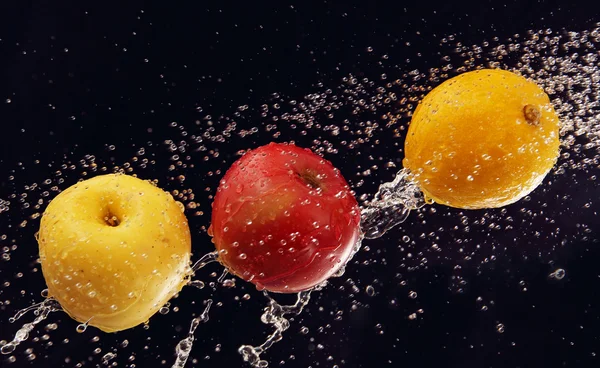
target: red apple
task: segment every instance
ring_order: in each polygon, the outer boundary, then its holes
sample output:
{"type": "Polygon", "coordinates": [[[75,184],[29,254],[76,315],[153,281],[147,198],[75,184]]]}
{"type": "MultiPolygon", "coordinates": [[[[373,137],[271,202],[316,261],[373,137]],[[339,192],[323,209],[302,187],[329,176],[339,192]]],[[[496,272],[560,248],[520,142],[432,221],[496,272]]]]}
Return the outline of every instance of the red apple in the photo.
{"type": "Polygon", "coordinates": [[[219,253],[219,260],[232,273],[255,284],[257,288],[277,292],[296,292],[308,289],[323,282],[342,267],[351,255],[360,233],[360,213],[358,205],[347,183],[338,170],[330,162],[306,149],[290,144],[280,144],[270,143],[247,153],[232,165],[221,181],[212,206],[212,223],[209,232],[219,253]]]}

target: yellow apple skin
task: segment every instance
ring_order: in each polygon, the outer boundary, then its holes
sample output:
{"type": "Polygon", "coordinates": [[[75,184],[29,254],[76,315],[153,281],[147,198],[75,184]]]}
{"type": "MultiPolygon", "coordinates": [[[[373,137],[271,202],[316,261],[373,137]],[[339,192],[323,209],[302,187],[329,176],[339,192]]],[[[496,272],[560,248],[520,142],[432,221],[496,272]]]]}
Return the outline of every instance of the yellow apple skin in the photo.
{"type": "Polygon", "coordinates": [[[42,217],[38,239],[42,271],[48,287],[49,296],[55,298],[72,318],[80,322],[86,322],[106,332],[113,332],[130,328],[146,321],[183,287],[190,273],[191,238],[188,224],[181,205],[176,202],[170,194],[146,181],[127,175],[112,174],[100,176],[75,184],[57,196],[48,206],[42,217]]]}

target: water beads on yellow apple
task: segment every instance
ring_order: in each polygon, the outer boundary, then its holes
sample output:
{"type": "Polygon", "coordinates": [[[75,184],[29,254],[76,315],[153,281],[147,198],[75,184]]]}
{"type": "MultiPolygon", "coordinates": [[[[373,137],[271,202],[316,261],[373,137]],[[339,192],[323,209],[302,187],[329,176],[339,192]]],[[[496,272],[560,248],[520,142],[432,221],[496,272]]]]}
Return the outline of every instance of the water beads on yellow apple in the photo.
{"type": "Polygon", "coordinates": [[[184,286],[190,271],[191,238],[187,220],[180,206],[170,194],[148,182],[128,175],[110,174],[96,177],[73,185],[57,196],[48,206],[42,217],[38,239],[42,271],[48,287],[49,296],[57,300],[68,314],[77,321],[97,327],[106,332],[123,330],[145,322],[184,286]]]}
{"type": "Polygon", "coordinates": [[[418,106],[411,120],[405,144],[404,166],[409,169],[426,197],[448,206],[467,209],[494,208],[514,203],[535,189],[554,165],[559,154],[559,119],[546,93],[535,83],[512,72],[496,69],[485,69],[465,73],[446,81],[431,91],[418,106]]]}

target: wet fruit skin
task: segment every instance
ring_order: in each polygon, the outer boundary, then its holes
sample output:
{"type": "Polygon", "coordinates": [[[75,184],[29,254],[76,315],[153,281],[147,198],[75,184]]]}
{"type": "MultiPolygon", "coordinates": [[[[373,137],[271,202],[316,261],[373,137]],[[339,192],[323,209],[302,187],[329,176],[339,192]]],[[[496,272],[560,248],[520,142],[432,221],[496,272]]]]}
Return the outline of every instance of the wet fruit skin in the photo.
{"type": "Polygon", "coordinates": [[[439,203],[458,208],[472,209],[501,207],[516,202],[536,188],[555,163],[559,152],[559,119],[546,93],[532,81],[511,72],[495,69],[485,69],[465,73],[446,81],[431,91],[418,106],[411,120],[405,145],[404,166],[410,170],[426,196],[439,203]]]}
{"type": "Polygon", "coordinates": [[[218,251],[221,263],[238,276],[255,284],[258,288],[278,292],[297,292],[311,288],[327,279],[346,263],[352,252],[360,233],[359,224],[360,218],[359,207],[347,183],[340,173],[331,163],[308,150],[292,145],[272,143],[249,152],[233,164],[222,180],[215,196],[212,211],[212,223],[209,232],[218,251]]]}
{"type": "Polygon", "coordinates": [[[188,224],[181,207],[170,194],[146,181],[125,175],[102,175],[76,184],[61,193],[49,204],[42,217],[38,238],[42,270],[51,297],[55,298],[72,318],[80,322],[86,322],[106,332],[112,332],[130,328],[146,321],[175,294],[181,290],[188,275],[190,264],[191,240],[188,224]]]}

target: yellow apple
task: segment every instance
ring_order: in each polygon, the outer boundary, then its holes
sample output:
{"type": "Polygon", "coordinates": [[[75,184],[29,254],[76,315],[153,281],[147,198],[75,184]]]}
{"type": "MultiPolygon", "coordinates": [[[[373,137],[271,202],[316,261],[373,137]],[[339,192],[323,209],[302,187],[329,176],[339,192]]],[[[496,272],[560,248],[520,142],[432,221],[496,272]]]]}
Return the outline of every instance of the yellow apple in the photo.
{"type": "Polygon", "coordinates": [[[86,322],[106,332],[112,332],[130,328],[146,321],[183,287],[190,273],[191,240],[188,224],[181,205],[168,193],[146,181],[127,175],[112,174],[100,176],[75,184],[57,196],[48,206],[42,217],[38,239],[42,271],[48,287],[49,295],[58,301],[66,312],[74,319],[80,322],[86,322]]]}

